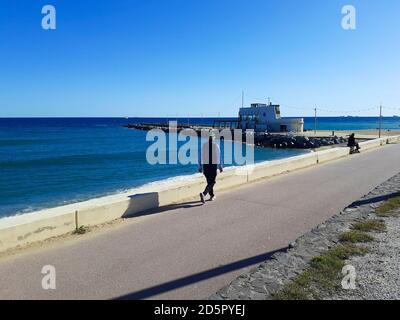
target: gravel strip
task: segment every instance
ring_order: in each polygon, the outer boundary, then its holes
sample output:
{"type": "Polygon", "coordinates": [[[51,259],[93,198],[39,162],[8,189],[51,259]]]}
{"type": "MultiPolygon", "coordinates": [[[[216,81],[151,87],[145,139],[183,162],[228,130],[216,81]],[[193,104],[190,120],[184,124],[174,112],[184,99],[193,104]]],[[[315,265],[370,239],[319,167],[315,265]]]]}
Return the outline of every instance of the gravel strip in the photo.
{"type": "MultiPolygon", "coordinates": [[[[376,188],[366,196],[351,205],[342,212],[328,220],[292,243],[287,251],[274,254],[271,258],[254,269],[240,276],[227,286],[208,298],[212,300],[259,300],[272,299],[271,294],[280,290],[288,283],[307,268],[312,258],[337,245],[339,234],[349,230],[352,224],[357,221],[369,219],[376,219],[375,209],[391,195],[400,191],[400,173],[376,188]]],[[[400,247],[400,218],[384,218],[387,226],[387,232],[372,234],[378,240],[366,245],[371,250],[366,256],[350,258],[346,263],[356,268],[356,290],[343,290],[333,296],[324,296],[323,291],[318,294],[325,299],[400,299],[400,264],[398,251],[400,247]]]]}
{"type": "MultiPolygon", "coordinates": [[[[399,258],[400,238],[400,218],[394,217],[385,219],[387,228],[387,232],[373,235],[378,240],[364,246],[370,249],[370,253],[364,256],[353,257],[346,261],[346,265],[354,266],[356,271],[356,290],[342,290],[336,294],[330,297],[325,297],[326,299],[343,300],[396,300],[400,299],[400,262],[399,258]]],[[[400,215],[400,210],[397,211],[400,215]]]]}

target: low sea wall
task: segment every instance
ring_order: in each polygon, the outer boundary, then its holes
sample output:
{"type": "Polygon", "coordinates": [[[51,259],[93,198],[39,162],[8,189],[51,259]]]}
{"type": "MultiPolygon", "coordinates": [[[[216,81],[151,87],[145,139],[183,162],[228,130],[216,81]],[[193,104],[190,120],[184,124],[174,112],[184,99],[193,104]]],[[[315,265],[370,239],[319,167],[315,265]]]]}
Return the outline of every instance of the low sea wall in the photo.
{"type": "Polygon", "coordinates": [[[400,142],[400,136],[390,136],[392,137],[388,137],[387,140],[387,144],[398,143],[400,142]]]}
{"type": "MultiPolygon", "coordinates": [[[[134,217],[143,214],[148,210],[175,204],[192,199],[197,196],[205,187],[205,180],[199,173],[181,181],[174,181],[166,184],[154,185],[136,189],[130,192],[86,201],[8,218],[0,219],[0,252],[5,250],[73,232],[81,226],[92,226],[122,218],[134,217]]],[[[256,181],[335,160],[349,156],[349,148],[339,147],[280,160],[269,161],[242,168],[227,168],[223,173],[217,177],[216,191],[227,190],[256,181]]],[[[387,144],[400,143],[400,136],[396,136],[372,140],[360,143],[361,151],[376,149],[387,144]]]]}

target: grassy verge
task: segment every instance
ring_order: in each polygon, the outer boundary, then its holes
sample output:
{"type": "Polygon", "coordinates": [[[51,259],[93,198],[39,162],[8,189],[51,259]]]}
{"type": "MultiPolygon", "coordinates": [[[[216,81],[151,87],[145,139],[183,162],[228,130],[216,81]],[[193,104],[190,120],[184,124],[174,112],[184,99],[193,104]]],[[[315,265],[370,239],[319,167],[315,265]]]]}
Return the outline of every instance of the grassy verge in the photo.
{"type": "Polygon", "coordinates": [[[347,232],[342,233],[339,237],[340,242],[357,243],[361,243],[370,242],[374,240],[374,238],[368,234],[367,233],[356,230],[352,230],[347,232]]]}
{"type": "Polygon", "coordinates": [[[81,235],[87,233],[89,231],[89,227],[84,226],[80,226],[80,227],[76,229],[73,233],[75,235],[81,235]]]}
{"type": "Polygon", "coordinates": [[[343,243],[329,250],[323,254],[312,259],[310,266],[301,274],[295,278],[292,282],[288,284],[280,291],[273,295],[273,298],[277,300],[300,300],[317,299],[318,297],[317,291],[322,290],[325,292],[333,292],[339,289],[341,281],[341,273],[342,269],[345,265],[345,260],[355,255],[362,255],[368,252],[367,248],[359,247],[352,243],[343,243]]]}
{"type": "MultiPolygon", "coordinates": [[[[385,222],[380,219],[373,219],[358,222],[352,225],[351,230],[343,233],[339,235],[340,244],[319,256],[313,258],[308,268],[289,283],[281,290],[271,296],[275,299],[280,300],[297,300],[318,299],[318,292],[324,292],[324,294],[331,294],[340,289],[341,279],[341,272],[346,260],[355,255],[363,255],[367,253],[368,249],[364,247],[357,246],[358,243],[366,243],[376,240],[366,232],[384,232],[386,228],[385,222]]],[[[379,206],[375,212],[378,217],[382,218],[386,217],[399,216],[399,213],[395,210],[400,208],[400,193],[397,193],[391,198],[379,206]]]]}
{"type": "Polygon", "coordinates": [[[381,231],[385,230],[385,225],[383,221],[379,220],[367,220],[353,224],[352,230],[340,234],[339,237],[341,244],[327,251],[321,255],[313,258],[308,268],[280,291],[274,294],[273,298],[279,300],[298,300],[319,299],[318,292],[321,291],[325,293],[331,294],[340,289],[341,279],[342,278],[341,271],[345,265],[345,261],[351,257],[357,255],[363,255],[367,253],[368,249],[364,247],[357,246],[357,243],[366,243],[374,240],[374,238],[365,232],[374,231],[381,231]]]}
{"type": "Polygon", "coordinates": [[[362,221],[355,224],[352,227],[353,230],[361,232],[382,232],[386,231],[385,221],[381,220],[365,220],[367,221],[362,221]]]}
{"type": "Polygon", "coordinates": [[[379,217],[385,217],[396,216],[399,214],[394,212],[396,209],[400,208],[400,193],[398,193],[382,204],[377,208],[375,214],[379,217]]]}

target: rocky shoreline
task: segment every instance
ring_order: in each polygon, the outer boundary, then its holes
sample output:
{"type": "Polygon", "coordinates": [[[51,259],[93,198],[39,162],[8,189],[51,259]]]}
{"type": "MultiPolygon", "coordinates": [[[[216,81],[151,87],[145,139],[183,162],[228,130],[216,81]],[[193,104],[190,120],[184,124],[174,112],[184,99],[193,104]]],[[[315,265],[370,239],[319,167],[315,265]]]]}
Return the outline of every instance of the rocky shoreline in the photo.
{"type": "MultiPolygon", "coordinates": [[[[354,223],[377,218],[375,210],[392,196],[400,191],[400,174],[398,174],[376,188],[367,195],[324,223],[315,228],[292,243],[285,252],[279,252],[275,254],[267,261],[263,263],[256,268],[240,276],[227,286],[208,298],[212,300],[265,300],[274,299],[274,295],[283,289],[308,268],[313,258],[337,246],[340,242],[340,235],[350,230],[354,223]]],[[[320,299],[400,299],[400,278],[399,274],[400,266],[399,258],[400,242],[400,218],[389,216],[383,219],[386,225],[386,232],[374,234],[375,241],[365,244],[368,253],[364,255],[351,257],[346,260],[346,265],[354,266],[356,273],[356,290],[338,290],[334,293],[321,291],[317,293],[320,299]]]]}
{"type": "Polygon", "coordinates": [[[313,137],[290,135],[266,134],[255,134],[255,145],[264,147],[279,148],[283,148],[312,149],[316,149],[322,147],[339,145],[347,143],[346,139],[342,137],[335,136],[329,137],[313,137]]]}

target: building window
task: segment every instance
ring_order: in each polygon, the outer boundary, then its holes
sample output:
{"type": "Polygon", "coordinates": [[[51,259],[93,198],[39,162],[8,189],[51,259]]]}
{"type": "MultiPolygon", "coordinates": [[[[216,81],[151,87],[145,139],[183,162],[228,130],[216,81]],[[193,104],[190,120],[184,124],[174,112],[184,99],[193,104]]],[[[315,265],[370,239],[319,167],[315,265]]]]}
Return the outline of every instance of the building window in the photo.
{"type": "Polygon", "coordinates": [[[279,119],[281,118],[280,108],[278,107],[275,108],[276,118],[279,119]]]}

